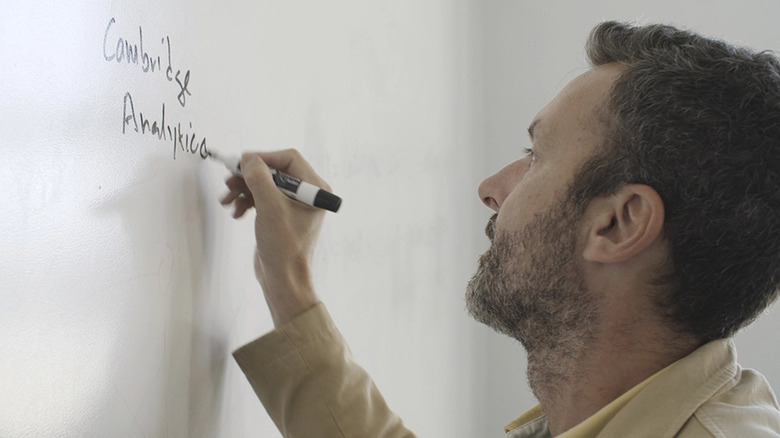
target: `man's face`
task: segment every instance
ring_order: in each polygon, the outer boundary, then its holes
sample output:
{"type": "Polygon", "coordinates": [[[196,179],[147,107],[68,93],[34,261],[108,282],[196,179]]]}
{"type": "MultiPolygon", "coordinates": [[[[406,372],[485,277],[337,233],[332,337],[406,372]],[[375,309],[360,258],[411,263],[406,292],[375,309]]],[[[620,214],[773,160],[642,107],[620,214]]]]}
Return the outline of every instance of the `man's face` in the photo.
{"type": "Polygon", "coordinates": [[[569,193],[576,171],[603,144],[605,107],[610,88],[621,70],[617,65],[606,65],[589,71],[572,81],[537,116],[529,129],[533,145],[533,153],[509,165],[483,182],[478,189],[484,203],[496,211],[486,230],[492,241],[490,249],[481,257],[479,269],[469,284],[466,298],[470,313],[478,320],[521,341],[529,351],[538,346],[581,342],[591,329],[596,313],[595,304],[585,289],[580,259],[582,220],[576,213],[569,193]]]}

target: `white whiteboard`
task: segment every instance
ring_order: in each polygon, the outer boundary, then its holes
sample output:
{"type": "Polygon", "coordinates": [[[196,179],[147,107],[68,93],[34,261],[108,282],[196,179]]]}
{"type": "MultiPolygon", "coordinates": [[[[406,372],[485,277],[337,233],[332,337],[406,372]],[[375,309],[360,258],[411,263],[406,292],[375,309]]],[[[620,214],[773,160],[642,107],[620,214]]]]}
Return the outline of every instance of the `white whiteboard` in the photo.
{"type": "Polygon", "coordinates": [[[0,2],[0,135],[3,153],[0,225],[0,437],[238,437],[279,436],[229,353],[273,327],[252,270],[252,218],[236,222],[217,203],[227,171],[201,158],[202,144],[227,153],[297,147],[345,200],[341,211],[327,218],[315,262],[315,282],[357,355],[408,425],[426,436],[468,434],[468,413],[470,323],[463,309],[463,289],[477,258],[472,245],[481,233],[471,218],[479,206],[471,145],[473,141],[470,20],[475,16],[463,2],[273,2],[49,2],[44,3],[0,2]]]}

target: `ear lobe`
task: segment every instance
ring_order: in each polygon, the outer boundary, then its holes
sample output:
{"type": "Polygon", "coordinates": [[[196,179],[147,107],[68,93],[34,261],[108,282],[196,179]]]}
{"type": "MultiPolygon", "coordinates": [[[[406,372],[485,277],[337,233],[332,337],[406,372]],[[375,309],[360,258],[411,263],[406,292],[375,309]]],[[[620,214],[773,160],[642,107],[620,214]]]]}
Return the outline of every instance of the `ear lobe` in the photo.
{"type": "Polygon", "coordinates": [[[586,260],[599,263],[619,263],[627,260],[641,252],[650,245],[661,235],[664,221],[664,206],[659,194],[652,188],[646,185],[633,184],[624,186],[617,194],[596,200],[588,207],[593,209],[583,255],[586,260]]]}

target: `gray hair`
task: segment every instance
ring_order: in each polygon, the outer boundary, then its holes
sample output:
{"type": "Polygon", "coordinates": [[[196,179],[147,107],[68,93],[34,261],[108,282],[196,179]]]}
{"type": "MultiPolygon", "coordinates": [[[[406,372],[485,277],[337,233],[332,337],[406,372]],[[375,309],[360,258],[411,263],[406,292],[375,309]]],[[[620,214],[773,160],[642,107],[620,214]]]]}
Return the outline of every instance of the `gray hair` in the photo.
{"type": "Polygon", "coordinates": [[[666,25],[635,26],[607,21],[594,28],[587,44],[587,56],[594,66],[615,62],[627,66],[613,87],[608,105],[608,132],[603,149],[581,168],[572,192],[581,209],[591,198],[612,194],[624,184],[637,183],[652,186],[663,199],[665,210],[664,235],[671,244],[670,262],[655,284],[662,286],[656,301],[664,316],[682,331],[698,336],[702,342],[727,337],[749,323],[776,298],[780,287],[780,62],[771,52],[756,52],[666,25]]]}

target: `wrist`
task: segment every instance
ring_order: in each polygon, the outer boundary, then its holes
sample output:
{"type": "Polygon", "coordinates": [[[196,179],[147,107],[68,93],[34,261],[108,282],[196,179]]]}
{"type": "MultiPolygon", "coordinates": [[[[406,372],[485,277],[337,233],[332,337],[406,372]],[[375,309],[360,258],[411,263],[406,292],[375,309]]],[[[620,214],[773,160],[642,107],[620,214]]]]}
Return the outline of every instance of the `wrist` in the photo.
{"type": "Polygon", "coordinates": [[[284,260],[280,263],[275,263],[271,266],[267,263],[260,262],[260,257],[256,253],[255,262],[256,275],[261,286],[275,326],[277,329],[320,302],[314,290],[308,262],[305,258],[299,258],[295,257],[284,260]]]}

